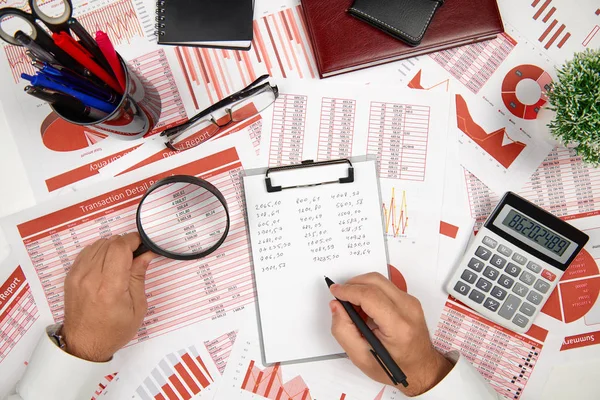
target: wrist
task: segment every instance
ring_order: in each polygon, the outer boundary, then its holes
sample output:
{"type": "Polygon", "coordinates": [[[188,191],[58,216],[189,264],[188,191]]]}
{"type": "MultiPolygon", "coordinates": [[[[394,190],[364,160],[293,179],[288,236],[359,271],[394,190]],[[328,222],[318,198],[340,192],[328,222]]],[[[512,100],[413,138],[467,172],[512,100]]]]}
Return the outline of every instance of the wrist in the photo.
{"type": "Polygon", "coordinates": [[[415,369],[414,373],[408,374],[407,380],[409,384],[406,388],[399,386],[399,388],[406,396],[411,397],[417,396],[423,394],[432,389],[441,382],[452,369],[454,365],[440,353],[434,349],[432,349],[432,353],[428,356],[423,358],[420,366],[415,369]]]}
{"type": "Polygon", "coordinates": [[[102,352],[94,350],[93,345],[87,341],[78,340],[76,336],[69,333],[63,328],[60,329],[60,335],[64,343],[64,347],[61,347],[66,353],[83,360],[92,362],[103,363],[111,360],[112,354],[110,355],[102,354],[102,352]]]}

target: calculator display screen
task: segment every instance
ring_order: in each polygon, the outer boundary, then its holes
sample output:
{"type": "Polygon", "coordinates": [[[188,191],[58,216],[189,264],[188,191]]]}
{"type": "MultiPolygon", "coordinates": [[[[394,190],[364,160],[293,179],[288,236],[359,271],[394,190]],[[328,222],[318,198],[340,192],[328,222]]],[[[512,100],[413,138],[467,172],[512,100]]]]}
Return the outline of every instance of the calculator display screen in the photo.
{"type": "Polygon", "coordinates": [[[525,215],[518,212],[514,209],[510,209],[505,215],[502,221],[503,225],[519,235],[521,240],[533,247],[554,258],[562,258],[563,254],[571,247],[572,242],[561,236],[540,223],[525,215]]]}

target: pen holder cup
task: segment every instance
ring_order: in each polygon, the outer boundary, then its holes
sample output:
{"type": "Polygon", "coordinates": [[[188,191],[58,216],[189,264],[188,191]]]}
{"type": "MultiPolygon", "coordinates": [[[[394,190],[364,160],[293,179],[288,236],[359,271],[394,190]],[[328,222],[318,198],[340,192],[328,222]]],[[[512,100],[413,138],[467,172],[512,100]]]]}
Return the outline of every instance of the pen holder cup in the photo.
{"type": "Polygon", "coordinates": [[[69,123],[87,127],[108,136],[123,140],[134,140],[142,137],[150,133],[158,121],[161,111],[161,100],[157,89],[148,80],[129,68],[119,54],[119,59],[125,71],[126,83],[126,89],[113,112],[103,118],[94,120],[89,117],[84,117],[75,113],[71,109],[51,106],[58,115],[69,123]]]}

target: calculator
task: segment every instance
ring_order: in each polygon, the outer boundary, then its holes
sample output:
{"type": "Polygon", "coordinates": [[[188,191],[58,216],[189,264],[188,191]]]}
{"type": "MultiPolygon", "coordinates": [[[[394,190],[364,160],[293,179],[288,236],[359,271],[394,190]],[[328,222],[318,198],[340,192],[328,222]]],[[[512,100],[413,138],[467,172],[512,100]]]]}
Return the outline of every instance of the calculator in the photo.
{"type": "Polygon", "coordinates": [[[507,192],[485,222],[468,248],[459,264],[447,284],[447,291],[458,300],[497,324],[519,333],[524,333],[529,330],[535,318],[556,286],[564,272],[590,238],[586,234],[528,201],[511,192],[507,192]]]}

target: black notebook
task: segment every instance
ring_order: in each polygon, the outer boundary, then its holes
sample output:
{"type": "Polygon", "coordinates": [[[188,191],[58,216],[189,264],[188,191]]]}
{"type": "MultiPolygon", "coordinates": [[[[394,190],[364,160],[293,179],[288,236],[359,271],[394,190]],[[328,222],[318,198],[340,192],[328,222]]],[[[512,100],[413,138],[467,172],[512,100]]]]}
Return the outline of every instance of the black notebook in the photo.
{"type": "Polygon", "coordinates": [[[174,45],[249,50],[253,36],[253,0],[158,0],[157,5],[157,29],[158,43],[164,45],[174,45]]]}

